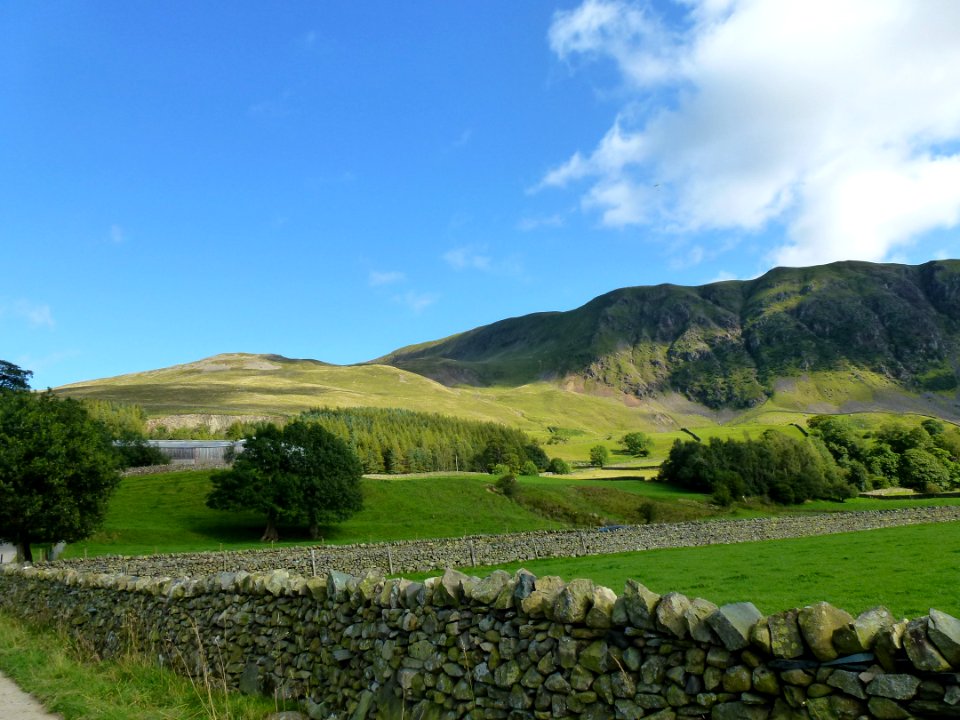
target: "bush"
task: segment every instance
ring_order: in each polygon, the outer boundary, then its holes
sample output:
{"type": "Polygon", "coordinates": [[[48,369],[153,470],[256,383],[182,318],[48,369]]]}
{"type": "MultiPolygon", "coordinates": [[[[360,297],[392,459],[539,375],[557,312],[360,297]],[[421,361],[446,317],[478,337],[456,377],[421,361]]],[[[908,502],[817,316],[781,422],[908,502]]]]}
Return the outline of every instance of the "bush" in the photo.
{"type": "Polygon", "coordinates": [[[564,460],[555,457],[551,459],[548,467],[548,471],[554,474],[559,474],[563,475],[570,474],[572,470],[569,464],[564,460]]]}
{"type": "Polygon", "coordinates": [[[601,468],[609,462],[609,451],[606,446],[598,444],[590,448],[590,464],[601,468]]]}
{"type": "Polygon", "coordinates": [[[624,447],[625,451],[634,456],[643,457],[649,456],[653,445],[652,440],[644,432],[632,432],[624,435],[619,442],[624,447]]]}
{"type": "Polygon", "coordinates": [[[498,463],[493,466],[490,474],[498,476],[503,476],[512,474],[511,467],[507,464],[502,463],[498,463]]]}
{"type": "Polygon", "coordinates": [[[521,474],[525,476],[539,476],[539,470],[537,466],[533,461],[528,460],[523,463],[521,470],[521,474]]]}
{"type": "Polygon", "coordinates": [[[499,478],[495,484],[496,489],[504,495],[504,496],[509,498],[515,495],[518,485],[516,477],[510,474],[506,474],[499,478]]]}
{"type": "Polygon", "coordinates": [[[160,449],[143,441],[134,441],[130,442],[121,442],[117,447],[121,466],[127,468],[169,464],[170,459],[160,451],[160,449]]]}
{"type": "Polygon", "coordinates": [[[902,454],[900,464],[900,486],[914,489],[923,492],[931,492],[931,488],[937,488],[932,492],[939,492],[950,485],[950,476],[948,471],[934,455],[920,448],[912,448],[907,450],[902,454]]]}

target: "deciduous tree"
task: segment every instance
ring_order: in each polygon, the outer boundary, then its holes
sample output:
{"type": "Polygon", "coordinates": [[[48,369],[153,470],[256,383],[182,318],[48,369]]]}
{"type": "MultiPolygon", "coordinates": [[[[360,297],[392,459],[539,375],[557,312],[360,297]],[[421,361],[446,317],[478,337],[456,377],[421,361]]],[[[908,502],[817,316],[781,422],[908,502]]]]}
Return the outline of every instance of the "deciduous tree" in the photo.
{"type": "Polygon", "coordinates": [[[295,421],[280,429],[271,424],[262,426],[252,435],[246,438],[244,451],[237,457],[231,470],[213,475],[213,489],[207,499],[207,505],[213,509],[234,510],[252,510],[266,514],[267,524],[261,539],[265,541],[277,540],[279,523],[297,524],[308,527],[312,536],[317,538],[320,525],[343,520],[362,508],[360,484],[362,469],[358,458],[343,441],[314,422],[295,421]]]}
{"type": "Polygon", "coordinates": [[[32,371],[25,370],[10,362],[4,360],[0,360],[0,390],[29,390],[29,379],[33,375],[32,371]]]}
{"type": "Polygon", "coordinates": [[[621,439],[620,442],[628,453],[634,456],[645,457],[650,454],[652,447],[652,440],[643,432],[636,431],[625,434],[621,439]]]}
{"type": "Polygon", "coordinates": [[[590,448],[590,461],[591,465],[602,468],[609,460],[609,450],[603,445],[598,444],[590,448]]]}
{"type": "Polygon", "coordinates": [[[14,392],[0,392],[0,536],[15,543],[23,560],[32,561],[31,542],[75,542],[89,536],[102,522],[110,495],[120,480],[117,470],[118,457],[107,428],[101,423],[91,418],[81,403],[71,399],[61,399],[48,392],[41,394],[14,392]]]}

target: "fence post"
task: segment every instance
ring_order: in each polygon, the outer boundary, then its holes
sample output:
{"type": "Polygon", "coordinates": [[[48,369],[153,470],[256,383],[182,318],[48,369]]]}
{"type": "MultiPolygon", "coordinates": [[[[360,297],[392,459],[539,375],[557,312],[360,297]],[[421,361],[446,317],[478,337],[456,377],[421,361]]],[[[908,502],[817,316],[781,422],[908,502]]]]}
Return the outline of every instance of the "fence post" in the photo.
{"type": "Polygon", "coordinates": [[[473,538],[471,538],[469,541],[470,554],[472,567],[476,567],[477,565],[473,538]]]}
{"type": "Polygon", "coordinates": [[[315,578],[317,574],[315,551],[312,547],[310,550],[311,561],[312,575],[315,578]]]}
{"type": "Polygon", "coordinates": [[[391,548],[388,544],[387,548],[387,552],[388,566],[389,574],[394,575],[394,567],[391,548]]]}

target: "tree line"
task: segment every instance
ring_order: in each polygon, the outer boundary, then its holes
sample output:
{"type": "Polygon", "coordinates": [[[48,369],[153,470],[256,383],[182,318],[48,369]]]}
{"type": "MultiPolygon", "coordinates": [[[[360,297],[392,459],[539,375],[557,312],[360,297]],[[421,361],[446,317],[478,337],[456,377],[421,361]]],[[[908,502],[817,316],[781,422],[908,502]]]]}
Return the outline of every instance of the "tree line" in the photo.
{"type": "Polygon", "coordinates": [[[756,439],[711,439],[708,443],[676,440],[659,472],[658,479],[697,492],[711,494],[715,502],[726,505],[745,497],[764,497],[778,503],[793,504],[813,499],[843,500],[865,490],[894,486],[934,493],[960,488],[960,429],[947,427],[939,420],[929,419],[916,426],[895,422],[885,424],[874,431],[864,431],[845,417],[820,415],[807,420],[809,431],[802,439],[769,429],[756,439]]]}
{"type": "Polygon", "coordinates": [[[520,473],[529,462],[539,471],[546,470],[551,462],[540,445],[522,431],[495,423],[468,420],[436,414],[400,409],[360,408],[319,408],[302,413],[299,419],[319,424],[331,433],[345,441],[358,457],[365,473],[383,473],[390,474],[441,471],[468,471],[493,472],[498,465],[507,467],[511,473],[520,473]]]}

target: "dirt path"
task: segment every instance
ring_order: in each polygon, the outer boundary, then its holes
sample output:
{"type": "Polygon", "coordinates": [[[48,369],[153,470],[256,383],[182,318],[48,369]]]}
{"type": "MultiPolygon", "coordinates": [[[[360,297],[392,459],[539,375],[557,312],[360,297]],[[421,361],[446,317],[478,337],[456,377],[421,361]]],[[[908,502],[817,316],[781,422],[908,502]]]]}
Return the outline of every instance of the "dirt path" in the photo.
{"type": "Polygon", "coordinates": [[[0,673],[0,720],[54,720],[61,719],[61,716],[48,713],[38,701],[23,691],[6,676],[0,673]]]}

